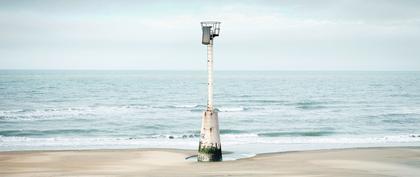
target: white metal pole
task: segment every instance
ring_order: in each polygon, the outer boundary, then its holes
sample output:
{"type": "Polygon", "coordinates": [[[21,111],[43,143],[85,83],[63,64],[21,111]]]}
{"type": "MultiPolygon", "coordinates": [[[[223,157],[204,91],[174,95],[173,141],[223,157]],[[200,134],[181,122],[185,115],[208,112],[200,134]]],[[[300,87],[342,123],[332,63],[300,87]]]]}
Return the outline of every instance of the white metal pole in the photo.
{"type": "Polygon", "coordinates": [[[208,70],[208,95],[207,110],[212,111],[213,111],[213,41],[211,38],[210,42],[211,43],[207,45],[207,52],[208,64],[207,62],[208,70]]]}

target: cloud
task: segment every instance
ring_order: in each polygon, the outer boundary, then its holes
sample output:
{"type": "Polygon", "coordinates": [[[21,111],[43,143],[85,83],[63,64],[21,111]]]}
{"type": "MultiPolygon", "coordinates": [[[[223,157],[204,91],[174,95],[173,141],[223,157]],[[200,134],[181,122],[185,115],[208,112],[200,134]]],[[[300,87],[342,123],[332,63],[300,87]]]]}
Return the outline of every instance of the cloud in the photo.
{"type": "Polygon", "coordinates": [[[0,64],[7,68],[70,68],[75,67],[96,68],[118,66],[118,68],[181,68],[200,69],[203,62],[195,60],[201,57],[202,49],[200,42],[201,33],[199,22],[203,20],[215,20],[222,21],[221,37],[217,39],[217,48],[221,58],[222,69],[269,69],[329,69],[342,68],[347,69],[358,68],[389,69],[402,60],[407,64],[398,68],[412,68],[420,65],[412,58],[419,58],[420,54],[415,48],[419,48],[420,38],[420,20],[419,3],[412,1],[300,1],[293,1],[153,1],[70,1],[0,1],[0,64]],[[245,60],[248,64],[241,66],[236,64],[245,60]],[[380,66],[372,67],[380,61],[380,66]]]}

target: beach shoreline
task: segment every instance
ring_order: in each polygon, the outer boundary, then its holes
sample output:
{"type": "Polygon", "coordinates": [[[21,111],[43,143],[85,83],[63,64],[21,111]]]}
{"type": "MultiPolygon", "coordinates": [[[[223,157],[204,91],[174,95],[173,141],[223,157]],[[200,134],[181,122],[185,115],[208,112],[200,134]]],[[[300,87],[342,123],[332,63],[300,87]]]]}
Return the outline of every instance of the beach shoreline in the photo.
{"type": "Polygon", "coordinates": [[[80,150],[56,150],[40,151],[36,150],[24,151],[12,151],[0,152],[0,176],[17,176],[21,177],[32,176],[414,176],[420,173],[420,147],[411,147],[389,147],[355,148],[320,150],[298,151],[267,153],[258,154],[252,157],[228,161],[212,163],[198,163],[192,160],[186,160],[186,158],[196,154],[196,150],[160,148],[122,149],[80,150]]]}

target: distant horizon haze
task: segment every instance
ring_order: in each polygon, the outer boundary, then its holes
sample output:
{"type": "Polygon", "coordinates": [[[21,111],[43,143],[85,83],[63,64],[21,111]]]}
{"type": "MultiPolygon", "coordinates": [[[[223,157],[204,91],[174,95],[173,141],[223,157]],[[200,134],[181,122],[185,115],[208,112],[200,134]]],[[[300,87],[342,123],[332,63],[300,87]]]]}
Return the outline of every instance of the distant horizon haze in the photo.
{"type": "MultiPolygon", "coordinates": [[[[207,70],[203,69],[172,69],[174,70],[168,69],[101,69],[48,69],[1,69],[0,67],[0,71],[134,71],[143,71],[148,72],[146,71],[154,72],[152,71],[183,72],[207,72],[207,70]]],[[[216,69],[213,71],[222,72],[420,72],[420,70],[279,70],[258,70],[236,69],[227,69],[219,70],[221,69],[216,69]]]]}

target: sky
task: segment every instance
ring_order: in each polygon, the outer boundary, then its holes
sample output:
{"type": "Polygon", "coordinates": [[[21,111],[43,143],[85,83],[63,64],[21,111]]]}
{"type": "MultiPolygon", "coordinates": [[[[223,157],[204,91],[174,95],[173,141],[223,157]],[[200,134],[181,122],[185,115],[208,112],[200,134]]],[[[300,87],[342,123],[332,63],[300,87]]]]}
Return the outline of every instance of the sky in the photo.
{"type": "Polygon", "coordinates": [[[206,46],[201,44],[201,32],[200,21],[214,20],[222,22],[220,36],[214,40],[214,66],[216,70],[420,70],[420,1],[404,0],[272,0],[211,1],[189,0],[165,1],[155,0],[151,1],[69,0],[0,0],[0,69],[68,69],[165,70],[206,70],[206,46]]]}

